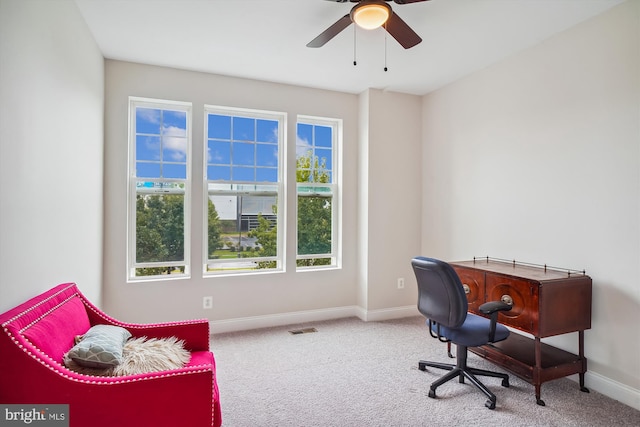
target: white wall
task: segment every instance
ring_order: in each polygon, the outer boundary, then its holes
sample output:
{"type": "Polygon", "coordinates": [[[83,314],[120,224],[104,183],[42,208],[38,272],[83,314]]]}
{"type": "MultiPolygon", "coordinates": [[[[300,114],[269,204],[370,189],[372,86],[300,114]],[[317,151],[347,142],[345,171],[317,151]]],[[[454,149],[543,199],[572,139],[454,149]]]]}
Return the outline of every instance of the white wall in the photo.
{"type": "Polygon", "coordinates": [[[69,1],[19,0],[0,0],[0,272],[0,313],[57,284],[70,281],[76,282],[84,293],[96,303],[100,303],[102,264],[102,220],[103,102],[104,75],[103,58],[75,4],[69,1]]]}
{"type": "Polygon", "coordinates": [[[268,318],[294,312],[321,310],[323,317],[353,315],[356,302],[356,232],[357,214],[355,198],[349,196],[357,192],[355,177],[357,170],[357,96],[353,95],[130,63],[107,60],[106,65],[106,93],[105,232],[104,305],[113,316],[137,322],[208,317],[213,323],[214,329],[252,327],[268,324],[268,318]],[[193,153],[201,153],[203,149],[203,105],[208,104],[288,112],[288,141],[287,164],[290,170],[295,168],[296,114],[344,119],[343,269],[338,270],[295,273],[295,214],[293,208],[296,187],[290,181],[287,190],[289,198],[287,227],[287,272],[279,273],[203,278],[202,271],[202,202],[198,196],[202,193],[202,160],[194,162],[191,258],[192,264],[192,278],[183,280],[157,281],[146,283],[126,283],[126,230],[127,124],[129,96],[136,96],[193,102],[193,153]],[[202,310],[202,296],[213,295],[213,310],[202,310]],[[224,326],[219,323],[237,322],[239,326],[224,326]],[[249,320],[261,317],[257,323],[249,320]]]}
{"type": "MultiPolygon", "coordinates": [[[[106,66],[105,230],[104,303],[108,312],[118,318],[139,322],[205,317],[211,320],[214,332],[308,320],[357,315],[364,319],[391,318],[415,313],[416,288],[408,262],[420,249],[420,134],[421,106],[420,97],[372,91],[361,96],[159,67],[108,60],[106,66]],[[282,273],[204,278],[200,270],[202,251],[202,206],[198,196],[202,191],[200,162],[194,163],[191,259],[193,267],[191,279],[163,280],[146,283],[126,283],[126,221],[127,113],[129,95],[193,102],[193,153],[200,153],[203,147],[202,126],[204,104],[263,109],[288,112],[288,168],[295,168],[295,119],[298,114],[344,119],[343,184],[343,269],[295,273],[295,250],[287,252],[287,271],[282,273]],[[371,247],[364,247],[358,237],[362,224],[372,224],[366,237],[371,247]],[[213,310],[202,310],[202,296],[213,295],[213,310]],[[370,129],[370,138],[363,142],[358,128],[363,125],[370,129]],[[398,277],[406,278],[406,288],[400,292],[395,284],[398,277]],[[362,205],[355,194],[371,194],[371,199],[362,205]],[[369,280],[358,279],[360,270],[368,271],[369,280]]],[[[287,242],[290,249],[295,247],[294,204],[288,205],[287,242]]],[[[289,202],[294,200],[294,186],[288,185],[289,202]]]]}
{"type": "MultiPolygon", "coordinates": [[[[455,260],[485,255],[586,270],[593,280],[592,330],[587,331],[585,348],[589,366],[587,385],[605,392],[616,388],[615,397],[640,409],[640,372],[638,368],[640,309],[640,94],[640,2],[629,1],[515,56],[424,97],[423,105],[424,187],[422,233],[424,254],[455,260]]],[[[576,351],[578,338],[573,334],[550,340],[561,347],[576,351]]]]}
{"type": "Polygon", "coordinates": [[[416,307],[417,287],[410,263],[411,258],[420,254],[421,236],[421,203],[422,199],[421,182],[421,97],[371,89],[361,95],[360,105],[360,168],[358,188],[361,192],[359,198],[359,227],[360,251],[359,304],[369,312],[366,319],[375,319],[380,316],[375,313],[405,310],[406,315],[418,314],[416,307]],[[396,281],[402,277],[406,283],[403,290],[398,289],[396,281]]]}

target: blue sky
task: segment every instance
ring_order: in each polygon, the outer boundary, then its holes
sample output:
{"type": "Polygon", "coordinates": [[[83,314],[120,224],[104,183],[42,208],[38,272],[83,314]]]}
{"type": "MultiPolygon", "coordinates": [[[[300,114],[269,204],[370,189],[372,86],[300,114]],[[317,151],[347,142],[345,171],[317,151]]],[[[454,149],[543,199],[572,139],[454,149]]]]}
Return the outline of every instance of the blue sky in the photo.
{"type": "MultiPolygon", "coordinates": [[[[218,114],[208,114],[206,130],[207,134],[207,180],[227,180],[251,182],[277,182],[279,162],[278,137],[279,121],[273,120],[218,114]]],[[[187,113],[183,111],[164,110],[138,107],[136,111],[136,173],[137,177],[186,179],[187,151],[187,113]]],[[[332,127],[300,123],[297,125],[296,152],[297,156],[305,155],[311,150],[314,155],[326,160],[327,169],[332,170],[332,127]]]]}

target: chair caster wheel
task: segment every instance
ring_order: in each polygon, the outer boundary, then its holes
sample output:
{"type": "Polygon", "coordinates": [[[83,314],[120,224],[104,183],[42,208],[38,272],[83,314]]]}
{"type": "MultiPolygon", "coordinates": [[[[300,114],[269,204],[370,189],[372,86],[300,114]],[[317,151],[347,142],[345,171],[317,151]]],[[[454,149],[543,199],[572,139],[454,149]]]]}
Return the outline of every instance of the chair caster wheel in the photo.
{"type": "Polygon", "coordinates": [[[509,381],[509,380],[510,379],[506,378],[502,380],[502,384],[500,384],[504,387],[508,388],[510,386],[509,381]]]}
{"type": "Polygon", "coordinates": [[[496,405],[495,401],[489,400],[487,400],[485,404],[485,405],[487,408],[492,410],[495,409],[496,405]]]}
{"type": "Polygon", "coordinates": [[[539,406],[546,406],[545,402],[541,399],[538,398],[536,402],[539,406]]]}
{"type": "Polygon", "coordinates": [[[436,398],[436,394],[435,391],[430,389],[428,395],[431,398],[436,398]]]}

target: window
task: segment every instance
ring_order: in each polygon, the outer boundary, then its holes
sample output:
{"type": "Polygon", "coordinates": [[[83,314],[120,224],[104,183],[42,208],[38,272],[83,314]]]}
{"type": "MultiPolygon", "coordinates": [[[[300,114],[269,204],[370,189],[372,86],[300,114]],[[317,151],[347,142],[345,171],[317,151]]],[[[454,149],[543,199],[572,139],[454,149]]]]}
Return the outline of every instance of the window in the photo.
{"type": "Polygon", "coordinates": [[[284,202],[283,177],[285,114],[280,113],[209,106],[205,106],[205,216],[207,235],[204,244],[204,274],[255,272],[257,270],[277,271],[283,269],[284,202]]]}
{"type": "Polygon", "coordinates": [[[128,262],[129,280],[142,280],[152,278],[184,277],[189,275],[189,228],[191,121],[191,104],[130,97],[129,175],[128,262]]]}
{"type": "Polygon", "coordinates": [[[339,171],[338,164],[339,143],[341,136],[341,120],[299,116],[297,126],[296,153],[297,219],[297,252],[296,263],[299,270],[322,266],[339,266],[339,219],[340,206],[338,194],[339,171]]]}

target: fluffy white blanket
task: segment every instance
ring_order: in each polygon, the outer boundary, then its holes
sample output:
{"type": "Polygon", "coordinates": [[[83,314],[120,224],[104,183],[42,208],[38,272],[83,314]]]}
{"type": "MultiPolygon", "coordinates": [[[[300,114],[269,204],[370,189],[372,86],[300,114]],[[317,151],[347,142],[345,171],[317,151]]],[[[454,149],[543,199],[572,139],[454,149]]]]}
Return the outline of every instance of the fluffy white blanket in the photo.
{"type": "Polygon", "coordinates": [[[97,376],[123,376],[177,369],[186,365],[190,359],[190,353],[184,349],[184,342],[174,337],[158,339],[154,338],[141,337],[129,339],[123,346],[123,360],[121,364],[107,369],[100,369],[84,367],[77,364],[65,354],[63,362],[67,368],[81,374],[97,376]]]}

